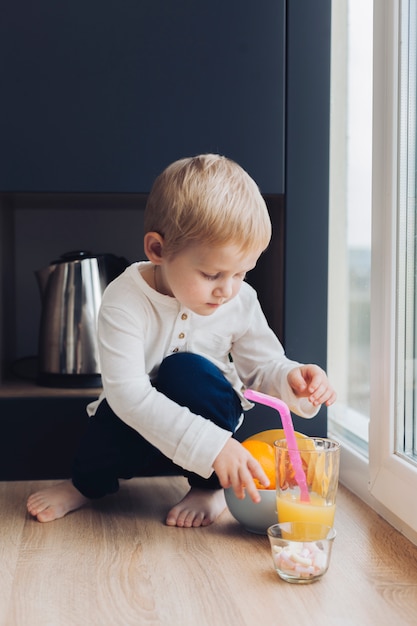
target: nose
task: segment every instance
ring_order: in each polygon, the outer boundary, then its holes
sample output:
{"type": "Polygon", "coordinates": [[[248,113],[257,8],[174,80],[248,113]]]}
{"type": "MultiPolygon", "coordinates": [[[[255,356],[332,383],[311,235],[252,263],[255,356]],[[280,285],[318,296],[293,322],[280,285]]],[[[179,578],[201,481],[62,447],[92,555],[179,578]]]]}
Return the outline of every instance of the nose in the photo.
{"type": "Polygon", "coordinates": [[[220,282],[222,283],[217,284],[214,290],[213,289],[213,294],[215,297],[228,299],[232,294],[232,280],[224,280],[220,282]]]}

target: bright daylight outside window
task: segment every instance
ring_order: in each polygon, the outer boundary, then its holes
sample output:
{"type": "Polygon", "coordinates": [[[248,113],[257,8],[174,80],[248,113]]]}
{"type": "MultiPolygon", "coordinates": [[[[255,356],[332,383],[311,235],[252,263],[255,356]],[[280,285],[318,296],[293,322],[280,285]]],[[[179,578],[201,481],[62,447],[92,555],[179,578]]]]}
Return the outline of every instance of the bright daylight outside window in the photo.
{"type": "Polygon", "coordinates": [[[329,259],[329,301],[328,370],[338,392],[338,402],[329,411],[329,433],[342,442],[342,481],[417,544],[417,500],[409,495],[417,490],[417,257],[416,198],[417,0],[341,0],[332,4],[332,74],[329,259]]]}
{"type": "Polygon", "coordinates": [[[372,131],[372,0],[340,0],[332,4],[332,42],[330,180],[329,294],[328,373],[338,393],[338,401],[329,411],[329,429],[336,438],[346,439],[362,452],[367,453],[368,427],[370,412],[370,310],[372,131]]]}

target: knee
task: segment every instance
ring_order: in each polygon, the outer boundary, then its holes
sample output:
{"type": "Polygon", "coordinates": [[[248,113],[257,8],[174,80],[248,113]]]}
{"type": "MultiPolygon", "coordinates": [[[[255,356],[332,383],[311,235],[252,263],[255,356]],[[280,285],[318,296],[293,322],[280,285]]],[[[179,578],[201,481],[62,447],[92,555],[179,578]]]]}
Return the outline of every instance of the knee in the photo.
{"type": "Polygon", "coordinates": [[[159,368],[157,379],[158,386],[168,384],[172,387],[173,381],[180,383],[187,380],[205,377],[209,374],[222,375],[219,369],[210,361],[206,358],[200,355],[188,352],[178,352],[167,357],[163,360],[159,368]]]}
{"type": "Polygon", "coordinates": [[[193,412],[208,418],[229,430],[234,430],[242,410],[239,399],[232,386],[218,367],[206,358],[192,353],[177,353],[166,358],[161,364],[155,385],[158,390],[182,406],[186,406],[193,412]]]}

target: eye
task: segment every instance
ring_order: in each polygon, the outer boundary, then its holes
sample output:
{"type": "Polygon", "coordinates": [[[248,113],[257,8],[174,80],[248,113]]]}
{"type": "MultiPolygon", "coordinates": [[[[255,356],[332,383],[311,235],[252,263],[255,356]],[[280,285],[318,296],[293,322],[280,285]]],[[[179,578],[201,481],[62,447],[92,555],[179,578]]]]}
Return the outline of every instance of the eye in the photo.
{"type": "Polygon", "coordinates": [[[202,273],[203,277],[207,280],[213,281],[219,278],[220,275],[218,274],[213,275],[207,274],[203,272],[202,273]]]}

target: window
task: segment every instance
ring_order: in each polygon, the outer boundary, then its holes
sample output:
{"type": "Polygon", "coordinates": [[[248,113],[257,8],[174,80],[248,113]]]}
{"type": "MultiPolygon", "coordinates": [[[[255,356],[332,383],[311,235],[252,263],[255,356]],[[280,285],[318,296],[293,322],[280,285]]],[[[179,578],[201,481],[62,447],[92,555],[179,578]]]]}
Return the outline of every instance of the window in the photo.
{"type": "Polygon", "coordinates": [[[333,435],[347,439],[351,445],[366,455],[368,450],[368,428],[370,412],[370,288],[371,254],[372,110],[372,0],[347,0],[347,2],[335,3],[332,8],[332,73],[330,186],[329,295],[329,345],[328,366],[329,374],[338,391],[338,403],[328,411],[333,435]]]}
{"type": "MultiPolygon", "coordinates": [[[[361,172],[350,178],[353,136],[360,123],[352,113],[354,96],[349,76],[355,57],[351,42],[363,43],[363,36],[354,17],[356,11],[361,12],[360,29],[366,23],[370,0],[346,0],[346,3],[334,3],[333,29],[332,74],[341,80],[336,67],[344,67],[344,91],[332,84],[333,97],[345,103],[344,136],[340,139],[341,109],[333,101],[332,136],[329,320],[329,374],[342,388],[334,411],[329,411],[329,432],[343,442],[341,480],[417,544],[417,501],[411,496],[417,489],[417,404],[416,385],[417,329],[416,192],[415,188],[416,140],[416,0],[380,0],[374,3],[370,34],[373,39],[373,68],[372,143],[372,175],[362,159],[361,172]],[[366,168],[367,181],[372,180],[372,233],[364,260],[357,251],[355,229],[367,229],[367,219],[355,221],[355,207],[349,203],[366,168]],[[338,44],[337,29],[345,36],[345,58],[338,44]],[[337,336],[337,324],[341,322],[341,328],[337,336]]],[[[365,88],[362,92],[365,112],[372,100],[365,88]]],[[[363,149],[367,154],[369,135],[362,135],[363,149]]],[[[362,207],[367,212],[364,192],[362,207]]]]}

